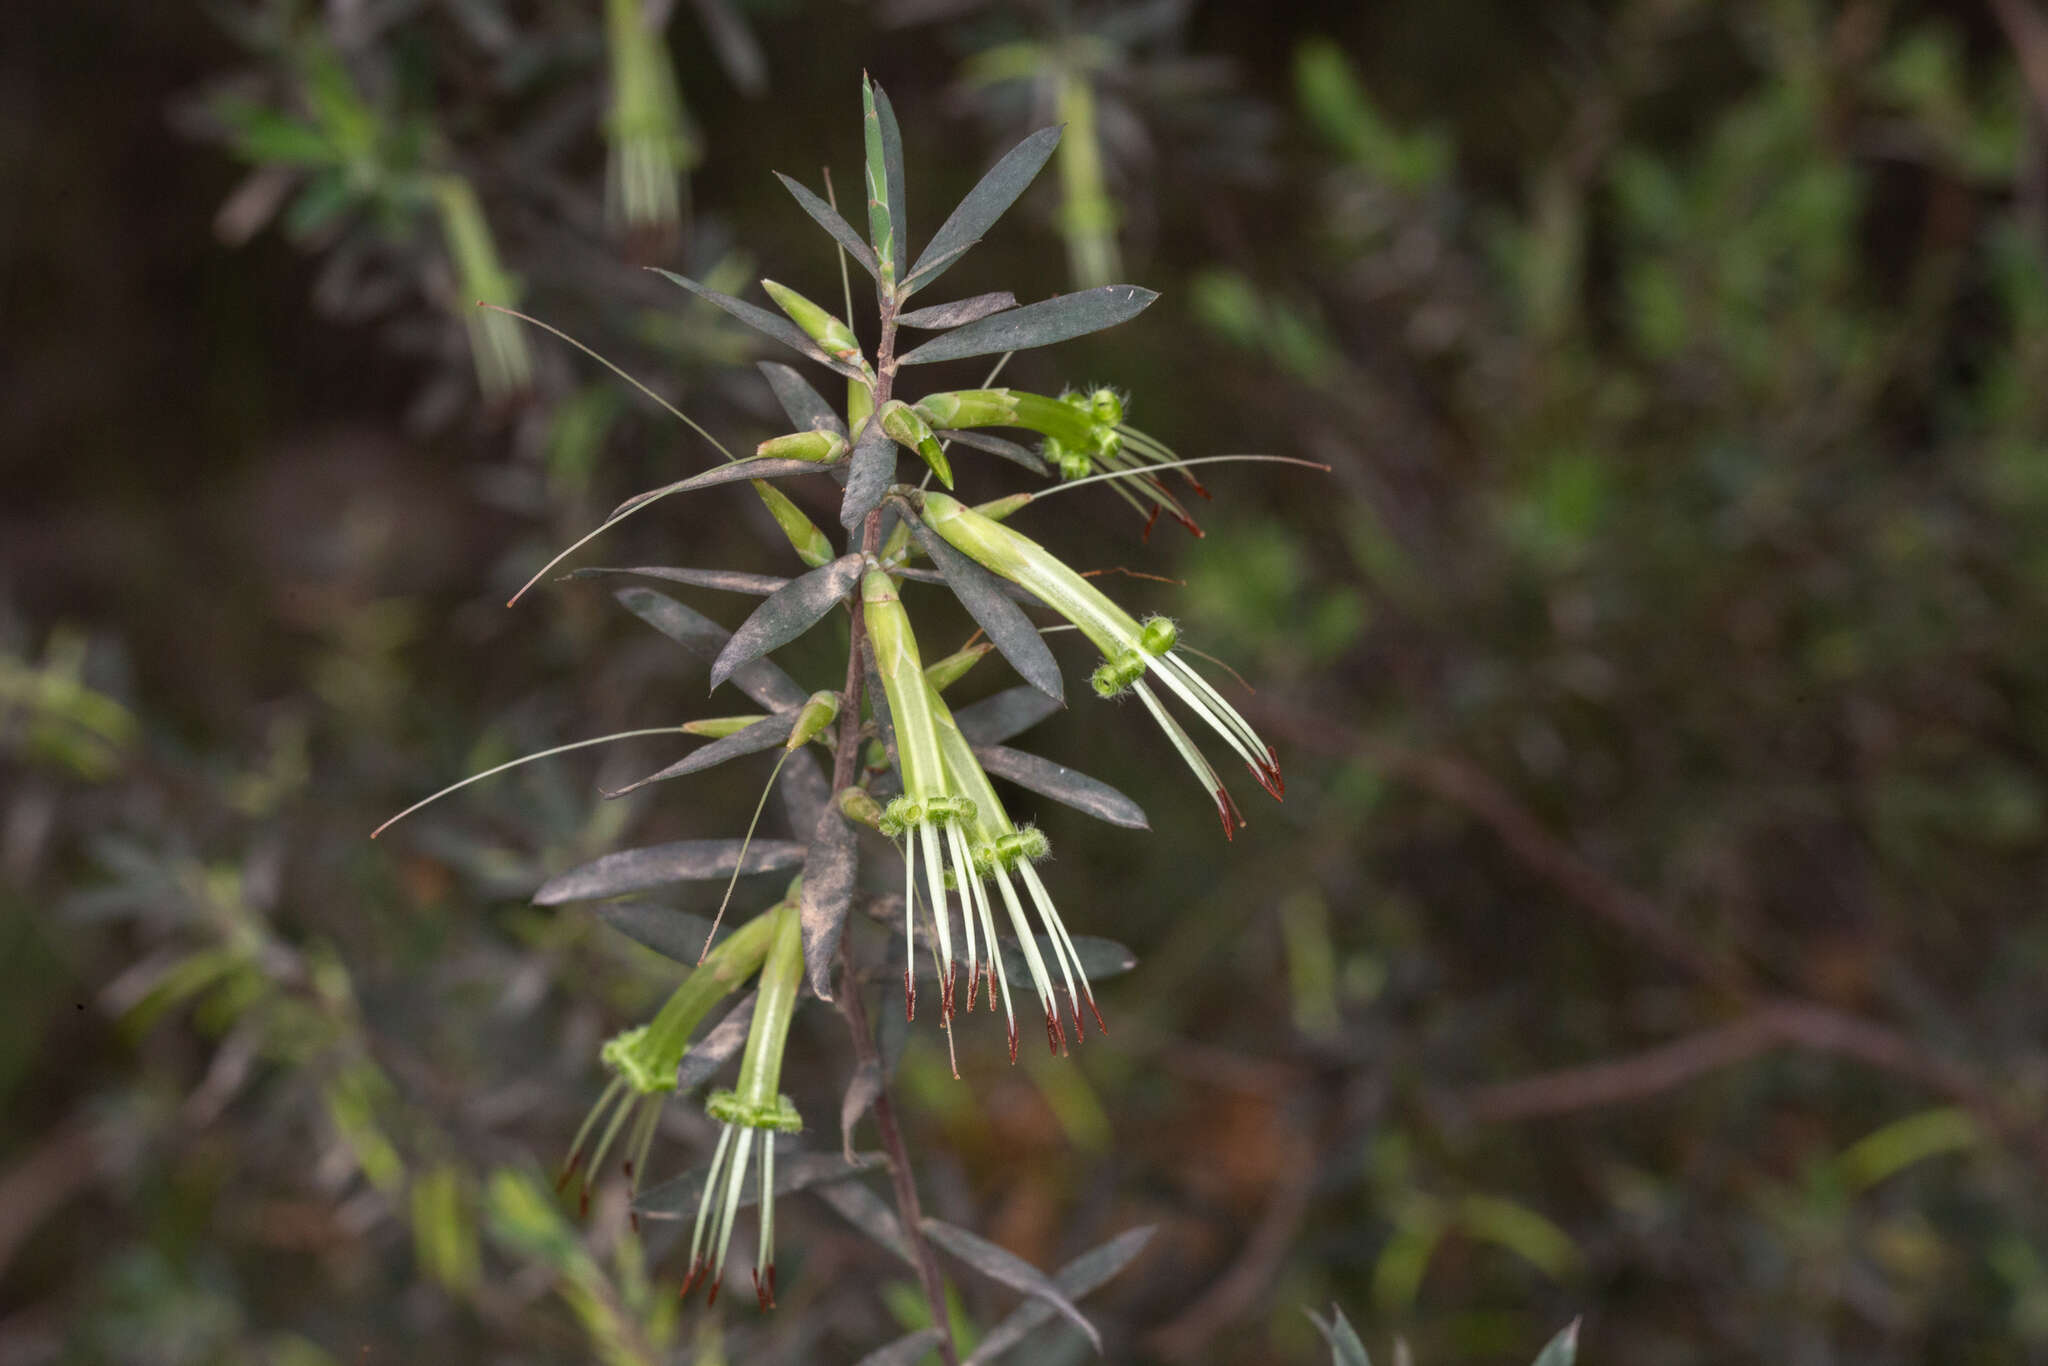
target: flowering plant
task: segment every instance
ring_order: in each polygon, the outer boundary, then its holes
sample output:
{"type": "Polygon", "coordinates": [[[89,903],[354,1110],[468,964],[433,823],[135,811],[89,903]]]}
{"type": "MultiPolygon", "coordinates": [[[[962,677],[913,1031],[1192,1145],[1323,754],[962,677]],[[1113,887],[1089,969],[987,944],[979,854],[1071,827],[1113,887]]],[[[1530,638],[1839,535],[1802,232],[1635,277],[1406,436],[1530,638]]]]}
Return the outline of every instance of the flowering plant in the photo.
{"type": "MultiPolygon", "coordinates": [[[[1160,511],[1200,534],[1166,476],[1208,495],[1167,446],[1127,424],[1125,397],[1104,386],[1052,396],[989,386],[902,398],[897,388],[908,366],[1010,353],[1083,335],[1133,318],[1157,296],[1133,285],[1104,286],[1021,306],[1009,292],[904,309],[984,235],[1053,154],[1060,129],[1032,134],[984,176],[914,260],[908,259],[899,131],[886,94],[863,86],[868,235],[859,235],[828,200],[783,177],[798,203],[876,283],[878,339],[870,353],[847,322],[781,283],[762,281],[780,316],[664,270],[671,281],[846,380],[843,414],[792,367],[760,367],[793,428],[740,459],[679,412],[726,462],[626,501],[591,536],[671,495],[746,482],[809,571],[788,580],[711,569],[609,570],[764,598],[730,635],[668,594],[635,585],[617,600],[666,635],[711,658],[712,688],[729,681],[766,709],[580,741],[545,754],[630,736],[690,733],[712,741],[610,797],[767,749],[781,751],[754,818],[779,789],[795,839],[693,840],[614,853],[549,881],[537,902],[607,901],[613,923],[692,967],[656,1018],[609,1041],[600,1058],[614,1076],[573,1145],[563,1180],[589,1186],[623,1131],[626,1175],[638,1188],[665,1098],[700,1084],[745,1043],[738,1082],[706,1103],[721,1132],[708,1169],[638,1196],[639,1214],[696,1218],[684,1290],[706,1281],[715,1300],[753,1157],[761,1211],[754,1284],[763,1308],[774,1301],[773,1196],[803,1185],[827,1189],[853,1172],[851,1131],[873,1108],[902,1216],[882,1227],[909,1242],[932,1302],[937,1345],[952,1358],[932,1241],[981,1270],[1044,1299],[1086,1329],[1059,1285],[970,1233],[921,1216],[903,1145],[890,1113],[845,926],[858,894],[861,825],[894,842],[902,862],[903,1009],[914,1018],[921,974],[938,983],[938,1020],[951,1048],[955,1016],[1002,1001],[1012,1062],[1019,1048],[1011,981],[1028,978],[1056,1055],[1104,1020],[1090,982],[1130,965],[1119,945],[1069,933],[1038,864],[1051,852],[1047,835],[1012,818],[991,777],[1120,825],[1144,827],[1144,813],[1110,786],[1001,743],[1066,702],[1060,667],[1029,611],[1060,616],[1101,652],[1092,687],[1104,699],[1134,692],[1216,804],[1226,836],[1244,822],[1225,784],[1152,687],[1155,683],[1214,731],[1277,800],[1283,793],[1276,755],[1186,656],[1171,620],[1136,620],[1051,551],[1007,524],[1056,489],[1105,484],[1145,515],[1148,535],[1160,511]],[[845,1156],[797,1153],[803,1118],[777,1087],[791,1018],[805,990],[845,1012],[864,1066],[842,1110],[845,1156]],[[780,901],[726,935],[689,917],[608,900],[671,881],[728,878],[727,904],[741,875],[800,869],[780,901]],[[840,689],[807,692],[767,656],[830,619],[847,622],[846,674],[840,689]],[[988,639],[928,663],[905,592],[932,583],[952,591],[988,639]],[[972,507],[928,485],[955,488],[953,447],[1004,459],[1059,485],[972,507]],[[999,652],[1026,682],[955,713],[946,690],[990,651],[999,652]],[[843,552],[776,483],[806,478],[838,483],[843,552]],[[692,1039],[715,1005],[752,979],[756,992],[701,1038],[692,1039]],[[897,482],[903,452],[926,467],[921,484],[897,482]],[[1036,450],[989,429],[1035,433],[1036,450]],[[937,334],[903,350],[903,328],[937,334]],[[810,750],[830,756],[829,780],[810,750]]],[[[1144,1241],[1125,1235],[1094,1274],[1106,1280],[1144,1241]]]]}

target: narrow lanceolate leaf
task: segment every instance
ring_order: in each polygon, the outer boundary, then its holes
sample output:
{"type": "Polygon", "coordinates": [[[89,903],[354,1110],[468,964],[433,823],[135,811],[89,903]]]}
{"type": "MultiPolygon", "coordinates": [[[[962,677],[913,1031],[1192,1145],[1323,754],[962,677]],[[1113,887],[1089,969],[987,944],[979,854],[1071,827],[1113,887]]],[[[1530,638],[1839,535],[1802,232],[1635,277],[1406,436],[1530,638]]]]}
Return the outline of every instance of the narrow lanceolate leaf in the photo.
{"type": "Polygon", "coordinates": [[[900,1221],[890,1207],[866,1185],[856,1181],[833,1183],[816,1188],[816,1194],[857,1229],[877,1244],[892,1252],[914,1270],[919,1264],[910,1249],[900,1221]]]}
{"type": "Polygon", "coordinates": [[[565,577],[575,579],[612,575],[633,575],[755,596],[767,596],[789,582],[783,578],[732,571],[662,566],[640,566],[636,567],[585,567],[573,571],[565,577]]]}
{"type": "Polygon", "coordinates": [[[850,553],[793,580],[767,598],[732,635],[715,659],[710,676],[711,687],[715,688],[740,667],[798,638],[846,597],[859,578],[862,559],[858,553],[850,553]]]}
{"type": "Polygon", "coordinates": [[[874,103],[879,125],[891,232],[891,259],[895,279],[900,283],[906,276],[908,223],[906,208],[906,179],[900,129],[890,100],[881,86],[877,83],[873,88],[874,103]]]}
{"type": "Polygon", "coordinates": [[[829,473],[832,466],[815,461],[766,458],[748,458],[713,468],[679,481],[634,495],[623,502],[609,514],[607,521],[614,519],[648,502],[671,495],[734,482],[783,478],[797,475],[829,473]]]}
{"type": "MultiPolygon", "coordinates": [[[[885,1156],[878,1152],[856,1154],[850,1159],[836,1152],[780,1152],[776,1155],[774,1189],[778,1196],[851,1178],[885,1163],[885,1156]]],[[[648,1219],[694,1218],[703,1193],[708,1167],[703,1167],[643,1191],[633,1205],[636,1212],[648,1219]]],[[[743,1208],[759,1203],[759,1180],[750,1180],[744,1184],[739,1205],[743,1208]]]]}
{"type": "MultiPolygon", "coordinates": [[[[719,654],[730,634],[721,626],[665,594],[647,588],[634,587],[618,590],[615,596],[620,603],[663,634],[709,662],[719,654]]],[[[801,707],[810,694],[771,661],[762,659],[734,672],[730,681],[760,705],[779,712],[801,707]]]]}
{"type": "Polygon", "coordinates": [[[727,1061],[739,1051],[750,1029],[757,999],[757,992],[749,992],[730,1009],[716,1026],[692,1043],[677,1068],[677,1092],[686,1092],[710,1078],[727,1061]]]}
{"type": "Polygon", "coordinates": [[[936,1348],[942,1339],[942,1334],[935,1328],[928,1327],[913,1332],[869,1353],[858,1361],[855,1366],[916,1366],[936,1348]]]}
{"type": "MultiPolygon", "coordinates": [[[[1108,939],[1085,935],[1071,936],[1075,958],[1091,982],[1120,975],[1134,969],[1137,961],[1134,953],[1124,945],[1108,939]]],[[[1029,980],[1028,961],[1021,946],[1013,940],[1003,939],[1001,943],[1006,969],[1014,976],[1022,973],[1022,980],[1029,980]]],[[[1048,936],[1038,935],[1035,940],[1044,961],[1058,961],[1057,949],[1048,936]]]]}
{"type": "MultiPolygon", "coordinates": [[[[1155,1226],[1142,1226],[1126,1232],[1072,1260],[1054,1276],[1055,1284],[1073,1300],[1079,1300],[1114,1277],[1146,1248],[1156,1230],[1155,1226]]],[[[1025,1301],[997,1324],[983,1339],[963,1366],[987,1366],[1042,1324],[1051,1320],[1055,1311],[1036,1299],[1025,1301]]]]}
{"type": "Polygon", "coordinates": [[[956,429],[945,432],[945,439],[996,455],[1040,475],[1049,474],[1049,469],[1039,455],[1021,444],[983,432],[974,430],[956,429]]]}
{"type": "Polygon", "coordinates": [[[1332,1366],[1371,1366],[1370,1358],[1356,1332],[1346,1318],[1341,1309],[1333,1305],[1331,1316],[1327,1321],[1312,1311],[1305,1311],[1332,1350],[1332,1366]]]}
{"type": "Polygon", "coordinates": [[[814,993],[822,1000],[832,1001],[831,976],[854,886],[857,864],[856,844],[852,830],[836,806],[828,803],[819,815],[806,853],[800,911],[803,948],[809,982],[814,993]]]}
{"type": "Polygon", "coordinates": [[[733,759],[781,746],[789,737],[799,713],[791,710],[766,717],[738,732],[701,747],[684,758],[656,772],[617,789],[605,791],[603,795],[608,799],[618,798],[657,782],[700,772],[733,759]]]}
{"type": "Polygon", "coordinates": [[[788,346],[812,360],[850,377],[859,378],[862,374],[857,366],[829,355],[794,323],[784,317],[709,288],[685,276],[657,267],[649,267],[674,283],[709,302],[758,331],[788,346]]]}
{"type": "Polygon", "coordinates": [[[545,906],[617,896],[686,881],[725,880],[738,868],[746,875],[793,870],[802,864],[806,847],[797,841],[756,839],[747,850],[744,864],[739,860],[743,841],[736,839],[678,841],[611,853],[550,878],[532,897],[534,904],[545,906]]]}
{"type": "Polygon", "coordinates": [[[1063,685],[1058,666],[1038,630],[1015,602],[1002,591],[1001,582],[988,570],[961,553],[919,520],[913,528],[917,541],[945,577],[950,588],[1008,662],[1029,683],[1057,701],[1063,701],[1063,685]]]}
{"type": "Polygon", "coordinates": [[[899,132],[892,153],[888,132],[894,130],[893,111],[885,126],[881,111],[888,103],[878,88],[863,75],[863,124],[865,159],[864,185],[867,197],[869,237],[878,266],[878,284],[885,299],[894,297],[896,283],[901,277],[900,224],[892,212],[901,198],[902,165],[899,132]]]}
{"type": "Polygon", "coordinates": [[[1109,823],[1131,829],[1149,829],[1149,823],[1139,804],[1104,782],[1035,755],[997,745],[977,746],[974,751],[986,772],[1109,823]]]}
{"type": "Polygon", "coordinates": [[[899,325],[921,330],[941,330],[956,327],[1017,306],[1016,296],[1006,291],[998,291],[970,297],[945,304],[931,306],[901,314],[898,318],[899,325]]]}
{"type": "Polygon", "coordinates": [[[898,365],[944,361],[1032,348],[1063,341],[1122,323],[1141,312],[1158,297],[1155,291],[1131,285],[1110,285],[1063,295],[991,316],[949,331],[898,358],[898,365]]]}
{"type": "Polygon", "coordinates": [[[1045,1301],[1081,1330],[1099,1353],[1102,1346],[1099,1333],[1052,1279],[1014,1254],[966,1230],[927,1216],[919,1226],[930,1240],[978,1271],[1012,1288],[1045,1301]]]}
{"type": "MultiPolygon", "coordinates": [[[[894,576],[918,582],[949,587],[949,581],[945,575],[935,570],[900,565],[890,571],[894,576]]],[[[1005,596],[1024,607],[1041,608],[1045,605],[1028,590],[1006,580],[998,579],[997,583],[1005,596]]]]}
{"type": "Polygon", "coordinates": [[[795,429],[799,431],[826,430],[846,435],[845,424],[826,399],[793,368],[778,362],[762,361],[756,365],[770,385],[774,395],[795,429]]]}
{"type": "Polygon", "coordinates": [[[847,482],[840,515],[841,525],[850,531],[859,526],[868,513],[880,504],[894,478],[897,447],[878,421],[870,417],[851,451],[847,482]]]}
{"type": "Polygon", "coordinates": [[[1000,744],[1046,719],[1060,708],[1060,704],[1034,687],[1019,686],[1009,688],[961,708],[954,713],[954,719],[963,736],[974,746],[1000,744]]]}
{"type": "Polygon", "coordinates": [[[1061,128],[1054,126],[1039,130],[1025,138],[992,167],[954,210],[921,253],[911,271],[908,288],[917,289],[929,283],[987,232],[1033,181],[1061,139],[1061,128]]]}
{"type": "Polygon", "coordinates": [[[1531,1366],[1574,1366],[1580,1322],[1575,1320],[1558,1333],[1541,1351],[1531,1366]]]}
{"type": "Polygon", "coordinates": [[[595,914],[608,925],[647,948],[686,966],[695,967],[708,944],[714,944],[731,932],[721,927],[714,936],[712,922],[697,915],[642,901],[615,901],[595,907],[595,914]]]}
{"type": "Polygon", "coordinates": [[[871,277],[879,277],[879,266],[875,252],[830,204],[789,176],[776,172],[776,177],[797,201],[807,214],[833,237],[871,277]]]}

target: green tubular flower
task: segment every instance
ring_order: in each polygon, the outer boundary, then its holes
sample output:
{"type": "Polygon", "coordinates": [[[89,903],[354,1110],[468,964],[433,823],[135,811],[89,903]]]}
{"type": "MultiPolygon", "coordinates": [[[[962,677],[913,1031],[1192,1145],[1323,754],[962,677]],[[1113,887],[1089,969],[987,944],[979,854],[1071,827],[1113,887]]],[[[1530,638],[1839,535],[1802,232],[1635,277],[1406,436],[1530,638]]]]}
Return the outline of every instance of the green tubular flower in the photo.
{"type": "Polygon", "coordinates": [[[1236,710],[1175,650],[1177,630],[1169,620],[1154,617],[1142,625],[1040,544],[944,495],[926,492],[921,499],[924,519],[946,542],[999,575],[1027,589],[1077,627],[1106,657],[1092,682],[1105,698],[1134,690],[1185,761],[1214,797],[1227,838],[1245,821],[1210,765],[1145,681],[1157,680],[1189,706],[1242,758],[1258,781],[1277,801],[1285,792],[1276,756],[1236,710]]]}
{"type": "MultiPolygon", "coordinates": [[[[883,833],[904,838],[907,961],[905,977],[906,1011],[914,1019],[914,920],[918,866],[925,870],[941,987],[941,1022],[949,1028],[954,1012],[954,960],[950,920],[946,910],[947,876],[941,865],[950,861],[954,883],[964,888],[972,878],[973,862],[963,833],[976,814],[973,802],[950,786],[916,640],[891,578],[878,567],[871,567],[862,580],[864,615],[894,726],[904,793],[883,812],[883,833]]],[[[968,944],[972,949],[973,927],[968,925],[968,944]]]]}
{"type": "Polygon", "coordinates": [[[640,0],[606,0],[606,30],[612,89],[606,128],[609,144],[606,205],[611,220],[628,230],[672,230],[681,217],[680,177],[698,158],[688,131],[671,59],[662,35],[646,25],[640,0]]]}
{"type": "Polygon", "coordinates": [[[761,917],[770,936],[761,970],[756,1004],[736,1087],[710,1096],[706,1111],[723,1126],[706,1178],[691,1244],[690,1265],[681,1293],[687,1295],[703,1280],[710,1279],[709,1304],[716,1303],[748,1166],[759,1136],[760,1228],[754,1278],[758,1304],[763,1310],[774,1307],[774,1166],[776,1134],[802,1132],[802,1120],[791,1099],[778,1091],[784,1049],[804,970],[799,910],[794,902],[785,902],[761,917]]]}
{"type": "Polygon", "coordinates": [[[676,1088],[676,1073],[694,1031],[717,1001],[739,988],[761,965],[769,952],[775,912],[769,912],[735,930],[689,973],[650,1023],[622,1032],[601,1046],[600,1060],[615,1075],[577,1133],[556,1188],[561,1191],[582,1170],[581,1206],[587,1211],[592,1182],[616,1138],[632,1117],[624,1174],[636,1192],[663,1102],[676,1088]],[[604,1126],[587,1165],[583,1160],[585,1146],[609,1110],[611,1118],[604,1126]]]}

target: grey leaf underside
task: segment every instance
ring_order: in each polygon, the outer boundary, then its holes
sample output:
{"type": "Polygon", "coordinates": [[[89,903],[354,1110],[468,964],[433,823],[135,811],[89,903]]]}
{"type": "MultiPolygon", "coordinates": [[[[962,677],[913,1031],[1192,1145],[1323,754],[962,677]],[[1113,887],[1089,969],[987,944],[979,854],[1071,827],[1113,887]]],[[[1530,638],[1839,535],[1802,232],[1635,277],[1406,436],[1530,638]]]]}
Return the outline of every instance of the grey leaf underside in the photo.
{"type": "Polygon", "coordinates": [[[689,1046],[677,1068],[677,1091],[684,1094],[714,1075],[722,1065],[738,1053],[750,1030],[758,993],[749,992],[730,1009],[719,1023],[689,1046]]]}
{"type": "Polygon", "coordinates": [[[810,217],[853,257],[857,264],[873,278],[879,275],[878,260],[872,248],[844,218],[826,201],[791,177],[776,171],[776,177],[810,217]]]}
{"type": "Polygon", "coordinates": [[[798,712],[790,710],[763,718],[734,733],[702,746],[684,758],[654,773],[603,794],[606,799],[616,799],[654,783],[703,771],[728,761],[782,745],[793,731],[798,712]]]}
{"type": "Polygon", "coordinates": [[[594,914],[609,926],[654,952],[686,966],[694,966],[708,945],[714,945],[730,933],[730,928],[721,927],[714,934],[712,922],[705,917],[644,901],[624,900],[603,903],[594,908],[594,914]]]}
{"type": "Polygon", "coordinates": [[[845,436],[845,424],[831,404],[796,370],[779,362],[761,361],[756,365],[770,385],[772,392],[796,431],[829,430],[845,436]]]}
{"type": "Polygon", "coordinates": [[[912,525],[917,540],[954,593],[1003,656],[1024,680],[1056,700],[1063,699],[1063,684],[1057,664],[1039,632],[1014,601],[1004,594],[995,575],[958,551],[919,520],[912,525]]]}
{"type": "Polygon", "coordinates": [[[840,514],[841,525],[850,531],[859,526],[868,513],[880,504],[894,479],[897,454],[896,444],[884,431],[880,423],[872,418],[865,424],[849,458],[848,477],[840,514]]]}
{"type": "Polygon", "coordinates": [[[550,878],[533,896],[534,904],[546,906],[618,896],[686,881],[722,880],[731,876],[737,866],[744,875],[795,870],[804,862],[805,846],[797,841],[756,839],[747,851],[744,865],[740,859],[741,839],[702,839],[679,841],[615,851],[550,878]]]}
{"type": "Polygon", "coordinates": [[[1076,338],[1130,320],[1156,300],[1157,292],[1132,285],[1109,285],[1067,294],[999,313],[949,331],[897,358],[900,365],[938,362],[1033,348],[1076,338]]]}
{"type": "Polygon", "coordinates": [[[1015,296],[1007,291],[996,291],[903,313],[898,318],[899,325],[920,330],[943,330],[960,326],[1018,305],[1015,296]]]}
{"type": "Polygon", "coordinates": [[[929,284],[987,233],[1038,175],[1060,140],[1062,129],[1053,125],[1030,134],[1003,156],[976,184],[943,223],[912,266],[908,287],[915,290],[929,284]]]}
{"type": "Polygon", "coordinates": [[[811,990],[822,999],[830,1002],[832,965],[836,957],[857,873],[857,849],[853,831],[837,807],[828,803],[818,816],[806,854],[800,908],[803,950],[811,990]]]}
{"type": "Polygon", "coordinates": [[[775,591],[734,631],[713,663],[710,679],[713,690],[738,668],[800,637],[848,596],[861,575],[862,555],[853,552],[807,572],[775,591]]]}
{"type": "Polygon", "coordinates": [[[688,277],[657,267],[648,267],[657,273],[765,335],[780,342],[817,363],[853,378],[862,377],[858,367],[829,355],[795,324],[784,317],[707,287],[688,277]]]}
{"type": "Polygon", "coordinates": [[[922,1220],[920,1227],[929,1239],[960,1260],[988,1277],[1047,1303],[1085,1333],[1098,1353],[1102,1350],[1100,1335],[1063,1290],[1049,1277],[1014,1254],[966,1230],[929,1216],[922,1220]]]}
{"type": "Polygon", "coordinates": [[[967,429],[948,429],[943,439],[999,456],[1039,475],[1049,474],[1049,468],[1038,454],[1016,442],[977,430],[967,429]]]}
{"type": "Polygon", "coordinates": [[[653,499],[725,484],[760,479],[775,479],[800,475],[829,473],[835,466],[814,461],[751,457],[714,467],[687,478],[634,495],[621,503],[606,518],[610,521],[653,499]]]}
{"type": "Polygon", "coordinates": [[[1131,829],[1150,829],[1142,808],[1130,798],[1102,781],[1035,755],[998,745],[977,746],[974,751],[986,772],[1113,825],[1131,829]]]}
{"type": "MultiPolygon", "coordinates": [[[[714,660],[730,635],[726,629],[664,593],[637,586],[617,590],[614,595],[620,603],[650,625],[707,662],[714,660]]],[[[778,712],[800,707],[810,694],[770,660],[760,659],[735,672],[729,681],[762,706],[778,712]]]]}
{"type": "Polygon", "coordinates": [[[1061,703],[1033,687],[1023,685],[1008,688],[959,709],[953,713],[956,725],[970,744],[979,746],[1000,744],[1043,721],[1062,708],[1061,703]]]}
{"type": "Polygon", "coordinates": [[[617,575],[629,575],[653,578],[687,585],[756,596],[766,596],[790,581],[785,578],[722,570],[710,570],[665,566],[639,566],[635,567],[588,567],[576,569],[563,577],[577,579],[617,575]]]}
{"type": "MultiPolygon", "coordinates": [[[[1115,1276],[1147,1247],[1157,1227],[1143,1226],[1129,1230],[1076,1258],[1058,1271],[1053,1282],[1073,1300],[1080,1300],[1115,1276]]],[[[1018,1306],[985,1336],[963,1366],[987,1366],[1041,1325],[1054,1319],[1056,1311],[1041,1300],[1031,1299],[1018,1306]]]]}

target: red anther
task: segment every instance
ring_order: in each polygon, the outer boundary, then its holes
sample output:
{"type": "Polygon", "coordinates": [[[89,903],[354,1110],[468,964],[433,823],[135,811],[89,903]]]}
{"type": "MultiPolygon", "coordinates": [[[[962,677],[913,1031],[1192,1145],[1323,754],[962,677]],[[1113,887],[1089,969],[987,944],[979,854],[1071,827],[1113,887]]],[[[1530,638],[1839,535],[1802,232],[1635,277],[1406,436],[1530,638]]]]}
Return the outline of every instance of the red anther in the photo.
{"type": "Polygon", "coordinates": [[[1283,789],[1278,783],[1278,771],[1262,765],[1248,764],[1247,766],[1260,784],[1275,800],[1281,800],[1283,796],[1283,789]]]}
{"type": "Polygon", "coordinates": [[[1206,500],[1213,501],[1213,494],[1200,481],[1197,477],[1183,468],[1182,473],[1188,482],[1200,496],[1206,500]]]}
{"type": "Polygon", "coordinates": [[[580,1195],[579,1206],[579,1217],[584,1217],[588,1215],[590,1202],[590,1184],[586,1181],[580,1195]]]}
{"type": "Polygon", "coordinates": [[[1143,543],[1149,544],[1149,539],[1160,514],[1161,508],[1156,502],[1144,525],[1141,538],[1143,543]]]}
{"type": "Polygon", "coordinates": [[[1046,1015],[1046,1021],[1049,1049],[1054,1056],[1063,1056],[1066,1051],[1066,1041],[1065,1034],[1056,1009],[1048,1007],[1046,1015]]]}
{"type": "Polygon", "coordinates": [[[1085,1036],[1085,1030],[1082,1016],[1079,1007],[1079,1002],[1070,994],[1070,1003],[1075,1025],[1075,1042],[1080,1042],[1085,1036]]]}
{"type": "Polygon", "coordinates": [[[979,970],[971,966],[967,978],[967,991],[965,1009],[966,1013],[973,1013],[977,987],[980,976],[979,970]]]}
{"type": "Polygon", "coordinates": [[[1099,1032],[1106,1037],[1107,1031],[1101,1013],[1093,997],[1091,992],[1088,997],[1088,1003],[1097,1023],[1099,1032]]]}
{"type": "Polygon", "coordinates": [[[1205,538],[1205,533],[1189,515],[1178,509],[1170,509],[1171,514],[1193,535],[1197,538],[1205,538]]]}
{"type": "Polygon", "coordinates": [[[1272,776],[1279,789],[1279,795],[1284,797],[1285,785],[1277,758],[1277,753],[1269,746],[1267,752],[1272,776]]]}
{"type": "Polygon", "coordinates": [[[629,1211],[629,1220],[632,1231],[637,1234],[640,1229],[640,1220],[636,1209],[629,1211]]]}
{"type": "Polygon", "coordinates": [[[945,967],[941,980],[941,990],[942,994],[941,1009],[942,1021],[950,1023],[955,1014],[955,1002],[957,986],[953,965],[949,963],[945,967]]]}
{"type": "Polygon", "coordinates": [[[1019,1035],[1014,1019],[1011,1019],[1008,1024],[1008,1039],[1009,1061],[1014,1066],[1017,1060],[1019,1035]]]}
{"type": "Polygon", "coordinates": [[[717,1279],[713,1281],[706,1302],[707,1308],[715,1305],[719,1293],[722,1286],[722,1273],[717,1279]]]}
{"type": "Polygon", "coordinates": [[[629,1180],[633,1177],[634,1169],[634,1165],[632,1160],[629,1158],[622,1161],[622,1167],[623,1173],[629,1180]]]}
{"type": "Polygon", "coordinates": [[[555,1188],[557,1195],[562,1194],[575,1174],[580,1163],[580,1155],[574,1155],[565,1165],[561,1173],[555,1188]]]}
{"type": "Polygon", "coordinates": [[[1226,789],[1220,786],[1215,791],[1214,796],[1218,806],[1220,819],[1227,839],[1234,838],[1234,828],[1245,828],[1247,823],[1226,789]]]}
{"type": "Polygon", "coordinates": [[[906,1022],[914,1022],[916,995],[912,972],[907,968],[904,977],[906,1016],[906,1022]]]}
{"type": "Polygon", "coordinates": [[[775,1307],[772,1283],[772,1268],[770,1278],[765,1284],[757,1269],[752,1273],[757,1297],[758,1308],[764,1312],[775,1307]]]}

